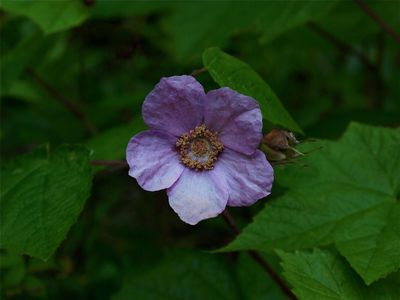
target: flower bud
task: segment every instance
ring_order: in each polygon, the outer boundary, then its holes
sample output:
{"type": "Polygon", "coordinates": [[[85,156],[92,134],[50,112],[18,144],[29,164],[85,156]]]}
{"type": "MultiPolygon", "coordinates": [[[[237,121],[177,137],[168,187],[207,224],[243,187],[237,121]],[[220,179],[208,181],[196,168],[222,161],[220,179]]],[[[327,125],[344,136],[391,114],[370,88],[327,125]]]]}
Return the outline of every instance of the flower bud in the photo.
{"type": "Polygon", "coordinates": [[[260,149],[266,154],[268,160],[273,161],[281,161],[287,159],[293,158],[303,154],[293,147],[299,143],[299,142],[296,138],[292,132],[287,131],[279,129],[273,129],[263,137],[260,149]]]}

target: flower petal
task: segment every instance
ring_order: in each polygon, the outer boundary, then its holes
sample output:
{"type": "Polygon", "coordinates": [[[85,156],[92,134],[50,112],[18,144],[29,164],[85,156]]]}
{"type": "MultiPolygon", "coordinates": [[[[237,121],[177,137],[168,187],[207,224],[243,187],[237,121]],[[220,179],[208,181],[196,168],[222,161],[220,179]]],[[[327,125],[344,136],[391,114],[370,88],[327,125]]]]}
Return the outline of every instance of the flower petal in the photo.
{"type": "Polygon", "coordinates": [[[214,170],[215,170],[219,178],[224,178],[229,189],[229,195],[228,206],[249,206],[253,204],[258,200],[270,194],[274,177],[274,172],[270,164],[263,153],[259,149],[251,156],[247,156],[229,149],[225,149],[224,151],[219,157],[214,170]]]}
{"type": "Polygon", "coordinates": [[[167,190],[170,205],[183,221],[189,224],[194,225],[200,221],[205,219],[214,217],[221,213],[225,208],[228,198],[228,191],[223,179],[216,176],[214,170],[208,171],[201,171],[197,172],[190,169],[186,168],[177,182],[172,187],[167,190]]]}
{"type": "Polygon", "coordinates": [[[194,77],[185,75],[181,76],[164,77],[147,96],[143,104],[142,111],[142,115],[145,122],[151,129],[158,129],[169,133],[175,136],[179,136],[188,131],[193,129],[202,122],[203,114],[202,102],[205,95],[203,87],[194,77]]]}
{"type": "Polygon", "coordinates": [[[130,168],[129,175],[135,178],[143,189],[150,191],[155,191],[168,188],[175,183],[184,170],[184,166],[179,162],[179,155],[175,148],[175,144],[176,138],[160,131],[150,130],[135,135],[129,142],[126,151],[126,158],[130,168]]]}
{"type": "Polygon", "coordinates": [[[208,92],[204,101],[204,121],[207,126],[215,131],[219,132],[219,137],[224,146],[241,153],[249,155],[253,154],[260,142],[262,137],[262,118],[260,109],[258,104],[253,98],[240,94],[229,88],[226,87],[208,92]]]}

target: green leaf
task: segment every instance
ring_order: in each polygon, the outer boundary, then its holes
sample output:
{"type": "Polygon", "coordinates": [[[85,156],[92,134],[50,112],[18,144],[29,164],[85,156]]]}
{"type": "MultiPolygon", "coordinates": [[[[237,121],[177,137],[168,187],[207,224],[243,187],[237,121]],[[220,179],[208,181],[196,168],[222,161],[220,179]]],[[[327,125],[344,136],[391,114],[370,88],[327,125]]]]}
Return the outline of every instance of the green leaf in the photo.
{"type": "Polygon", "coordinates": [[[394,274],[385,280],[381,280],[367,287],[341,256],[328,250],[323,251],[316,249],[312,252],[306,252],[286,253],[282,251],[277,251],[283,261],[284,275],[294,288],[294,292],[299,299],[314,300],[323,300],[327,299],[331,300],[335,299],[340,300],[344,299],[349,300],[383,300],[398,299],[398,288],[400,284],[400,273],[394,274]]]}
{"type": "MultiPolygon", "coordinates": [[[[301,249],[334,243],[339,251],[368,284],[400,268],[400,205],[399,201],[400,181],[400,129],[390,129],[361,125],[353,123],[338,142],[321,142],[323,149],[308,155],[300,162],[305,165],[289,166],[276,169],[277,182],[289,190],[284,195],[267,205],[255,219],[242,233],[238,238],[225,248],[225,250],[236,250],[251,249],[268,250],[279,248],[286,250],[301,249]]],[[[302,150],[319,148],[315,143],[302,148],[302,150]]]]}
{"type": "Polygon", "coordinates": [[[227,86],[241,93],[252,97],[259,102],[263,117],[265,119],[274,125],[278,126],[301,133],[303,132],[292,118],[268,84],[247,64],[223,52],[219,49],[214,47],[206,50],[203,54],[203,63],[215,81],[222,87],[227,86]]]}
{"type": "Polygon", "coordinates": [[[92,172],[89,162],[89,150],[80,146],[62,146],[53,152],[49,152],[49,147],[43,147],[29,154],[21,156],[9,162],[2,168],[1,211],[1,247],[18,254],[26,254],[46,260],[56,249],[66,235],[70,227],[76,220],[90,192],[92,172]]]}
{"type": "Polygon", "coordinates": [[[183,299],[200,300],[206,299],[231,300],[238,299],[238,291],[236,287],[231,273],[221,256],[201,253],[183,253],[175,253],[166,258],[159,266],[148,272],[135,277],[125,283],[119,293],[112,298],[113,300],[136,299],[147,300],[183,299]]]}
{"type": "Polygon", "coordinates": [[[130,139],[136,134],[146,129],[146,127],[140,115],[138,115],[130,123],[119,126],[108,130],[94,137],[86,142],[86,147],[93,150],[93,155],[92,159],[99,160],[115,160],[124,158],[125,156],[126,147],[130,139]]]}
{"type": "Polygon", "coordinates": [[[37,23],[46,34],[62,31],[81,24],[88,16],[88,13],[81,1],[75,0],[44,1],[18,0],[20,1],[6,0],[2,0],[0,7],[6,11],[19,15],[25,16],[37,23]]]}

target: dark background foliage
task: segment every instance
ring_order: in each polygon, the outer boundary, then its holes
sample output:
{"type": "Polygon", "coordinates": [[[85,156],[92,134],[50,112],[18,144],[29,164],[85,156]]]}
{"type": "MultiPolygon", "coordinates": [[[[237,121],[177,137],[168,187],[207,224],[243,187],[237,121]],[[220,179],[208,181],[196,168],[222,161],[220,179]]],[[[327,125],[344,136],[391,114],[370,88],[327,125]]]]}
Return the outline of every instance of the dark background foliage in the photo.
{"type": "MultiPolygon", "coordinates": [[[[305,133],[304,138],[338,139],[351,121],[393,127],[399,126],[400,106],[400,59],[399,44],[364,13],[356,3],[349,1],[193,2],[115,1],[88,0],[84,1],[2,1],[0,15],[1,49],[1,153],[3,163],[47,143],[53,148],[66,143],[86,145],[92,152],[91,160],[119,160],[124,158],[125,146],[132,135],[145,128],[140,118],[141,102],[161,77],[191,73],[203,67],[202,54],[207,47],[217,46],[252,66],[272,88],[305,133]]],[[[5,299],[107,299],[114,295],[118,299],[148,299],[145,291],[166,283],[184,299],[281,299],[282,295],[257,265],[243,254],[206,254],[182,249],[212,250],[222,246],[232,240],[232,234],[221,217],[206,221],[195,227],[184,224],[170,208],[164,192],[145,193],[127,173],[126,167],[114,166],[96,167],[91,192],[77,221],[55,253],[46,261],[6,251],[1,251],[2,295],[5,299]],[[211,291],[214,279],[223,283],[216,287],[224,293],[218,297],[211,291]]],[[[394,28],[400,28],[399,1],[368,1],[368,5],[394,28]]],[[[249,208],[231,209],[240,227],[250,222],[254,214],[262,208],[263,202],[249,208]]],[[[197,76],[207,90],[219,87],[206,71],[197,76]]],[[[278,272],[280,268],[273,254],[267,254],[278,272]]],[[[271,200],[285,191],[277,185],[271,200]]]]}

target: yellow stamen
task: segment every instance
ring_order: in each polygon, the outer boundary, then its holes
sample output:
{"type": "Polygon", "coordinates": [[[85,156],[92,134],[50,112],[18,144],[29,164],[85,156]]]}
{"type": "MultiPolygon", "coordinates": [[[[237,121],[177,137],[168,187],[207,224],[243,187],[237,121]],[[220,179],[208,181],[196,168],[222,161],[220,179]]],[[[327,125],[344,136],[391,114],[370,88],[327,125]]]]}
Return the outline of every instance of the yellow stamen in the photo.
{"type": "Polygon", "coordinates": [[[223,144],[219,140],[216,132],[209,130],[204,124],[199,126],[198,126],[181,136],[176,143],[176,145],[179,149],[181,161],[184,165],[197,171],[202,170],[212,170],[219,154],[223,151],[223,144]]]}

